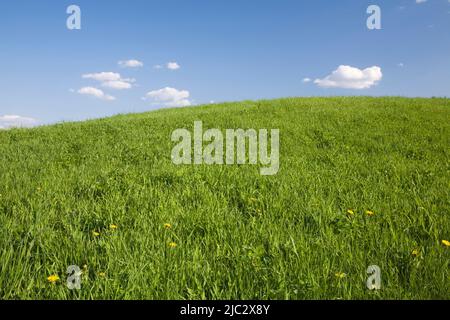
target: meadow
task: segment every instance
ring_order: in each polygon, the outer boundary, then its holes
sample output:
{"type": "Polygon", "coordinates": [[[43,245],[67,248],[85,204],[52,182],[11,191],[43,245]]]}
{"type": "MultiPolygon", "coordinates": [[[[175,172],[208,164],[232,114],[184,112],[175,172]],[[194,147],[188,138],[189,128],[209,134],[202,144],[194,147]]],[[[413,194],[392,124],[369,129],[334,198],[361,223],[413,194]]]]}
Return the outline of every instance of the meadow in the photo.
{"type": "Polygon", "coordinates": [[[125,115],[91,121],[0,131],[0,299],[450,299],[450,283],[450,239],[450,99],[336,97],[332,98],[290,98],[266,101],[247,101],[125,115]],[[258,165],[173,165],[171,133],[178,128],[192,129],[194,122],[200,120],[206,128],[280,129],[280,171],[274,176],[260,176],[258,165]],[[382,283],[381,290],[371,291],[366,288],[367,268],[372,265],[380,266],[382,283]],[[82,290],[68,290],[66,269],[73,264],[81,267],[82,290]]]}

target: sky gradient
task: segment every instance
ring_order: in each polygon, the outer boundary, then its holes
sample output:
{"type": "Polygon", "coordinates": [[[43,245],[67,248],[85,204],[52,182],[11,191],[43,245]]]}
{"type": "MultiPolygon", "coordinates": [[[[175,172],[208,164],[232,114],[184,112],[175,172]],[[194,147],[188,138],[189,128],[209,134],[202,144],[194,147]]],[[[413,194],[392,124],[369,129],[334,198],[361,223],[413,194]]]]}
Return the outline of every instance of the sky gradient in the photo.
{"type": "Polygon", "coordinates": [[[174,0],[90,1],[84,0],[62,1],[47,0],[33,1],[1,1],[0,36],[1,41],[0,67],[4,75],[0,80],[0,129],[22,121],[23,125],[72,121],[109,116],[119,113],[140,112],[162,108],[218,102],[298,96],[354,95],[450,96],[450,0],[418,0],[317,0],[311,1],[289,0],[174,0]],[[371,4],[379,5],[382,11],[382,30],[368,30],[366,8],[371,4]],[[73,3],[81,8],[82,30],[68,30],[66,9],[73,3]],[[344,78],[349,74],[359,79],[355,83],[344,78]],[[340,81],[348,82],[343,87],[340,81]]]}

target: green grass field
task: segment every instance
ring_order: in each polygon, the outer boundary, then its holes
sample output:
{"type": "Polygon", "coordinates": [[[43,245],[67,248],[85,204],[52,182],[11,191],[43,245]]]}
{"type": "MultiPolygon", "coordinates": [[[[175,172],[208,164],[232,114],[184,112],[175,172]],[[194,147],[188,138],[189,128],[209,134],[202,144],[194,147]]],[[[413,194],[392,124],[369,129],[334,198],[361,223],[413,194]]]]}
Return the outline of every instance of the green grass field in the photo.
{"type": "Polygon", "coordinates": [[[232,103],[118,116],[106,119],[0,132],[0,298],[5,299],[415,299],[450,299],[450,249],[442,240],[450,240],[450,99],[356,98],[297,98],[266,101],[232,103]],[[171,132],[178,128],[192,129],[195,120],[202,120],[206,128],[281,129],[280,172],[274,176],[260,176],[258,166],[175,166],[171,161],[171,132]],[[83,269],[81,290],[69,290],[66,285],[66,270],[69,265],[78,265],[83,269]],[[366,270],[371,264],[381,267],[382,290],[368,291],[366,270]],[[46,278],[56,274],[60,279],[53,284],[46,278]]]}

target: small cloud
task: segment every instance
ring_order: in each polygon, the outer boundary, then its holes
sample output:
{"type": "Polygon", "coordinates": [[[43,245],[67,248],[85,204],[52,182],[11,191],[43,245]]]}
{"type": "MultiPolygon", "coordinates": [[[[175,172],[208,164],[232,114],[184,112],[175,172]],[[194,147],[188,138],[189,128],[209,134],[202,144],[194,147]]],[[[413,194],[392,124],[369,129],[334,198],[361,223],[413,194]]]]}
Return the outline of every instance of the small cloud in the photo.
{"type": "Polygon", "coordinates": [[[398,67],[404,68],[402,67],[404,67],[404,63],[398,63],[398,67]]]}
{"type": "Polygon", "coordinates": [[[3,115],[5,116],[0,116],[0,129],[21,128],[29,128],[37,125],[39,123],[36,119],[28,117],[24,117],[17,115],[3,115]]]}
{"type": "Polygon", "coordinates": [[[143,67],[144,65],[144,63],[140,61],[132,59],[132,60],[119,61],[118,63],[119,65],[120,66],[124,68],[136,68],[143,67]]]}
{"type": "Polygon", "coordinates": [[[305,78],[301,81],[304,83],[308,83],[312,81],[313,80],[309,78],[305,78]]]}
{"type": "Polygon", "coordinates": [[[102,86],[105,87],[117,90],[121,90],[130,89],[132,86],[132,84],[128,82],[120,80],[116,81],[110,81],[102,83],[102,86]]]}
{"type": "Polygon", "coordinates": [[[168,62],[167,64],[163,65],[158,64],[153,66],[154,69],[162,69],[167,68],[169,70],[176,71],[174,70],[178,70],[182,67],[176,62],[168,62]]]}
{"type": "Polygon", "coordinates": [[[177,70],[181,68],[179,64],[176,62],[171,62],[167,63],[167,68],[170,70],[177,70]]]}
{"type": "Polygon", "coordinates": [[[113,81],[117,81],[121,79],[121,75],[119,73],[107,72],[103,72],[99,73],[95,73],[87,74],[82,75],[82,78],[87,79],[91,79],[102,82],[113,81]]]}
{"type": "Polygon", "coordinates": [[[416,0],[417,5],[418,4],[421,4],[427,2],[427,0],[416,0]]]}
{"type": "Polygon", "coordinates": [[[89,95],[99,99],[107,101],[111,101],[115,100],[115,97],[105,94],[102,90],[92,87],[84,87],[78,90],[78,92],[79,94],[84,95],[89,95]]]}
{"type": "Polygon", "coordinates": [[[130,79],[122,78],[119,73],[109,72],[103,72],[99,73],[95,73],[82,75],[83,79],[92,79],[100,82],[103,87],[109,88],[117,90],[123,90],[132,88],[132,83],[134,83],[136,79],[130,79]]]}
{"type": "Polygon", "coordinates": [[[341,65],[338,69],[334,71],[329,75],[322,79],[317,79],[313,82],[320,87],[327,88],[361,89],[367,89],[375,85],[382,79],[381,67],[375,66],[361,70],[357,68],[349,66],[341,65]]]}
{"type": "Polygon", "coordinates": [[[158,104],[162,105],[166,107],[182,107],[191,106],[192,102],[189,99],[190,95],[189,91],[183,90],[179,90],[169,87],[165,88],[148,92],[144,98],[144,100],[149,99],[153,100],[154,104],[158,104]]]}

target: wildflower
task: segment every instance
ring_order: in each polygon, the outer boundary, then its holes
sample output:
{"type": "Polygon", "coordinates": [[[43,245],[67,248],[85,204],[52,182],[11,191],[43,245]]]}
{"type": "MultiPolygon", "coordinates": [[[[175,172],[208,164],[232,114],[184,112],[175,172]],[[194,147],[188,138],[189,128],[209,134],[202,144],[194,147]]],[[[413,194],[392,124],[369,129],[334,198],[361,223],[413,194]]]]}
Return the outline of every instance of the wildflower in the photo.
{"type": "Polygon", "coordinates": [[[341,279],[345,278],[347,275],[347,274],[342,272],[338,272],[335,274],[336,278],[341,279]]]}
{"type": "Polygon", "coordinates": [[[450,247],[450,241],[444,240],[442,240],[442,244],[447,247],[450,247]]]}
{"type": "Polygon", "coordinates": [[[102,278],[106,277],[106,273],[104,272],[100,272],[98,273],[99,277],[103,277],[102,278]]]}
{"type": "Polygon", "coordinates": [[[348,211],[347,209],[347,214],[350,215],[354,215],[355,214],[354,210],[350,209],[348,211]]]}
{"type": "Polygon", "coordinates": [[[174,242],[170,242],[169,245],[170,248],[176,248],[177,246],[178,245],[174,242]]]}
{"type": "Polygon", "coordinates": [[[168,223],[165,223],[164,226],[164,228],[169,229],[173,228],[172,227],[172,225],[168,223]]]}
{"type": "Polygon", "coordinates": [[[118,226],[114,224],[111,224],[110,227],[111,230],[115,230],[118,229],[118,226]]]}
{"type": "Polygon", "coordinates": [[[100,235],[100,233],[96,231],[92,231],[92,235],[95,237],[99,237],[100,235]]]}
{"type": "Polygon", "coordinates": [[[54,284],[61,279],[59,277],[58,275],[52,275],[47,278],[47,279],[50,283],[54,284]]]}
{"type": "Polygon", "coordinates": [[[369,210],[367,210],[366,213],[368,216],[374,216],[375,214],[373,211],[369,210]]]}
{"type": "Polygon", "coordinates": [[[414,249],[411,253],[412,256],[414,257],[418,257],[420,255],[420,251],[418,249],[414,249]]]}

